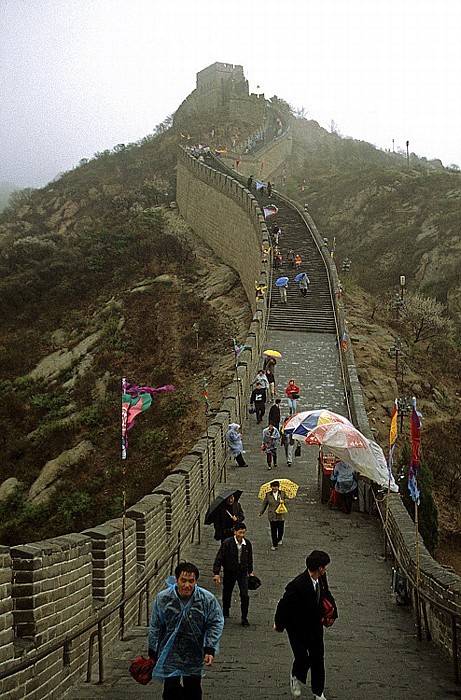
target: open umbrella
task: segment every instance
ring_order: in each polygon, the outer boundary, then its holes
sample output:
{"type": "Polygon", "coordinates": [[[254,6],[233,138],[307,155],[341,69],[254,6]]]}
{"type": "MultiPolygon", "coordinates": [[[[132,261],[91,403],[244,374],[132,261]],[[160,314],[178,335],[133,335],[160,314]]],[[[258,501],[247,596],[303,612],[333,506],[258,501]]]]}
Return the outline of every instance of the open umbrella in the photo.
{"type": "MultiPolygon", "coordinates": [[[[299,486],[299,485],[292,481],[288,479],[284,478],[278,479],[274,479],[279,482],[281,491],[282,489],[288,498],[293,498],[296,496],[299,486]]],[[[261,486],[257,497],[263,500],[266,494],[271,491],[271,482],[267,482],[261,486]]]]}
{"type": "MultiPolygon", "coordinates": [[[[345,417],[341,415],[325,409],[320,409],[296,413],[285,422],[284,429],[285,434],[291,434],[294,436],[300,436],[299,440],[307,436],[316,428],[321,425],[335,423],[339,422],[353,427],[351,422],[345,417]]],[[[315,441],[308,444],[321,444],[315,441]]]]}
{"type": "Polygon", "coordinates": [[[279,287],[281,287],[285,285],[289,282],[289,278],[285,276],[279,278],[275,281],[275,285],[279,287]]]}
{"type": "Polygon", "coordinates": [[[390,491],[398,492],[398,487],[388,469],[386,460],[380,446],[373,441],[368,439],[350,423],[334,422],[317,425],[307,435],[297,434],[295,430],[291,433],[294,439],[303,441],[309,445],[321,445],[340,459],[354,467],[363,475],[382,486],[387,487],[390,482],[390,491]]]}
{"type": "Polygon", "coordinates": [[[299,282],[301,279],[306,273],[304,272],[297,274],[295,278],[294,279],[295,282],[299,282]]]}
{"type": "Polygon", "coordinates": [[[204,524],[208,525],[213,524],[215,520],[220,508],[223,508],[228,498],[232,495],[234,495],[236,501],[238,501],[243,492],[237,489],[227,489],[218,496],[210,505],[205,515],[204,524]]]}
{"type": "Polygon", "coordinates": [[[282,356],[282,354],[280,352],[272,350],[265,350],[263,354],[270,357],[281,358],[282,356]]]}

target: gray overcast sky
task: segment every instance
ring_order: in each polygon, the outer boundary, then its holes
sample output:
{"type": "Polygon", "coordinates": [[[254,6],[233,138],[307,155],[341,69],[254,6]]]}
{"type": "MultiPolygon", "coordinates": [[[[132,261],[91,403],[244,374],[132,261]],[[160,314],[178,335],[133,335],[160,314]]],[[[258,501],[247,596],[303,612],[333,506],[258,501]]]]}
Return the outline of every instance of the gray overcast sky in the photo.
{"type": "Polygon", "coordinates": [[[251,90],[282,97],[296,108],[305,107],[309,117],[328,129],[333,119],[341,134],[371,142],[382,148],[404,148],[407,138],[415,154],[461,165],[461,0],[101,0],[0,0],[0,178],[22,187],[41,187],[56,175],[101,150],[140,139],[177,108],[195,86],[196,72],[217,61],[243,65],[251,90]]]}

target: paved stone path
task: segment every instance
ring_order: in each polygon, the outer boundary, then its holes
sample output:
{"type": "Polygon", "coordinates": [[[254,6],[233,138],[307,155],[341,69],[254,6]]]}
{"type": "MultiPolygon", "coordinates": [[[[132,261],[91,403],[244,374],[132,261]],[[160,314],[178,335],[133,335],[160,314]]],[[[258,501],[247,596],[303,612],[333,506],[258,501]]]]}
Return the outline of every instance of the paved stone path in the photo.
{"type": "MultiPolygon", "coordinates": [[[[226,622],[219,655],[203,682],[204,700],[272,700],[291,697],[288,683],[292,657],[286,634],[277,634],[272,630],[274,610],[287,582],[304,569],[306,556],[314,547],[330,552],[329,583],[338,605],[339,618],[333,627],[325,631],[327,676],[325,694],[328,700],[446,700],[461,696],[461,690],[451,682],[452,663],[431,644],[417,641],[412,610],[397,606],[391,588],[391,566],[383,558],[383,543],[381,530],[375,518],[355,512],[348,516],[330,510],[319,500],[316,466],[317,448],[305,448],[290,470],[286,466],[283,450],[279,450],[279,466],[269,472],[260,449],[260,428],[253,419],[243,427],[248,469],[240,469],[231,463],[227,485],[243,489],[241,500],[255,556],[255,571],[264,583],[258,591],[250,592],[249,628],[241,628],[237,588],[234,594],[230,618],[226,622]],[[272,552],[267,516],[258,517],[260,502],[256,496],[260,485],[273,478],[286,476],[301,484],[297,497],[289,503],[284,543],[277,551],[272,552]]],[[[324,335],[270,332],[269,347],[282,350],[284,356],[276,366],[276,378],[280,396],[292,375],[301,387],[300,410],[326,406],[339,412],[344,409],[340,376],[334,336],[324,335]]],[[[66,700],[116,700],[161,699],[162,685],[155,681],[147,686],[137,685],[126,671],[132,659],[147,652],[147,627],[141,627],[129,633],[125,641],[116,646],[110,659],[106,659],[106,682],[102,685],[82,683],[65,695],[66,700]]],[[[200,584],[220,597],[222,588],[212,582],[212,565],[217,549],[212,527],[202,527],[202,544],[193,543],[182,555],[198,565],[201,572],[200,584]]],[[[313,697],[308,686],[302,698],[313,697]]]]}

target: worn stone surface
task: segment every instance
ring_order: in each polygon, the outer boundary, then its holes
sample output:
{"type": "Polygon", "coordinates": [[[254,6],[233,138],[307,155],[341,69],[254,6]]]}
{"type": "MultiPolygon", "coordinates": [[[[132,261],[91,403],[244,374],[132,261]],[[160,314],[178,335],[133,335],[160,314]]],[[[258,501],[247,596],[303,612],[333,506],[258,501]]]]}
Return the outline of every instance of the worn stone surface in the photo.
{"type": "Polygon", "coordinates": [[[68,469],[76,464],[90,453],[94,448],[90,441],[84,440],[73,448],[62,453],[56,458],[47,462],[39,475],[30,488],[28,496],[28,500],[36,504],[44,501],[48,499],[50,494],[56,487],[56,483],[59,479],[68,469]]]}
{"type": "Polygon", "coordinates": [[[4,500],[10,496],[14,492],[15,488],[19,485],[19,481],[14,476],[5,480],[0,486],[0,501],[4,500]]]}

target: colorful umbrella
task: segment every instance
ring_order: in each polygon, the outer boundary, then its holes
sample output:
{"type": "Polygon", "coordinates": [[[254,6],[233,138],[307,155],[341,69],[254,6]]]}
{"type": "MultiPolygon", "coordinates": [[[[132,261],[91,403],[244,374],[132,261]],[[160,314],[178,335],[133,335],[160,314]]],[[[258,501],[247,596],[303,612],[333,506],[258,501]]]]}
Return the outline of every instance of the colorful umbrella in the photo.
{"type": "MultiPolygon", "coordinates": [[[[274,479],[280,483],[280,489],[283,490],[288,498],[293,498],[296,496],[299,486],[299,485],[290,480],[285,478],[279,479],[274,479]]],[[[267,482],[261,486],[257,497],[263,500],[266,494],[271,491],[271,482],[267,482]]]]}
{"type": "Polygon", "coordinates": [[[279,287],[281,287],[285,285],[289,282],[289,278],[285,276],[279,278],[275,281],[275,285],[279,287]]]}
{"type": "Polygon", "coordinates": [[[274,350],[265,350],[263,354],[267,356],[278,358],[281,358],[282,356],[283,355],[279,352],[274,350]]]}
{"type": "MultiPolygon", "coordinates": [[[[306,437],[311,434],[314,429],[325,424],[342,423],[349,425],[353,427],[351,422],[345,417],[341,415],[325,409],[321,409],[297,413],[289,418],[284,425],[284,433],[291,434],[299,439],[306,437]]],[[[315,440],[308,444],[322,444],[315,440]]]]}
{"type": "MultiPolygon", "coordinates": [[[[306,434],[297,434],[295,429],[292,433],[293,438],[304,442],[309,445],[320,445],[340,459],[354,467],[363,475],[382,486],[387,488],[389,481],[389,473],[383,451],[379,445],[373,441],[369,440],[348,421],[342,417],[344,422],[320,423],[306,434]]],[[[399,491],[392,476],[390,483],[390,491],[399,491]]]]}

